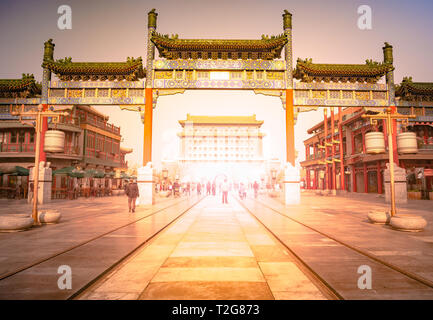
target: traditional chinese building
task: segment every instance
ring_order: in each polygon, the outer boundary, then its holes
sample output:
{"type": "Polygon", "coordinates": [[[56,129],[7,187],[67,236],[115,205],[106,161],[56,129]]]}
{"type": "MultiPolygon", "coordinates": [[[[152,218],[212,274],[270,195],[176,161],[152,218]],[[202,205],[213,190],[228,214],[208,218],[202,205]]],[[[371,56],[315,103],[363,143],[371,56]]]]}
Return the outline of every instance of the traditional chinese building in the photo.
{"type": "MultiPolygon", "coordinates": [[[[375,193],[384,193],[384,170],[388,161],[388,153],[378,154],[366,154],[366,148],[365,137],[368,132],[373,131],[384,132],[386,138],[386,127],[384,122],[380,122],[375,125],[371,124],[368,119],[362,118],[363,114],[375,112],[367,108],[357,107],[350,107],[342,110],[336,115],[331,107],[331,117],[324,111],[324,120],[308,130],[313,136],[304,141],[306,149],[306,160],[301,163],[306,172],[306,184],[308,189],[346,190],[352,192],[375,193]],[[341,174],[345,174],[343,180],[341,174]],[[340,182],[344,180],[344,186],[340,182]]],[[[397,132],[415,132],[417,137],[418,152],[413,154],[399,154],[395,145],[394,160],[399,166],[406,169],[408,190],[427,191],[433,191],[433,84],[412,82],[411,78],[404,78],[402,83],[395,87],[397,111],[402,114],[414,114],[418,117],[409,120],[408,125],[404,126],[398,124],[397,132]]]]}
{"type": "Polygon", "coordinates": [[[196,116],[188,114],[186,120],[179,120],[182,130],[178,135],[181,139],[180,144],[180,151],[179,164],[181,168],[182,176],[189,176],[196,179],[205,178],[213,178],[212,175],[221,174],[229,175],[234,178],[242,179],[247,178],[248,171],[258,173],[262,171],[264,162],[262,140],[264,133],[260,132],[260,128],[264,121],[256,120],[256,115],[248,116],[196,116]]]}
{"type": "MultiPolygon", "coordinates": [[[[64,153],[46,153],[46,161],[51,163],[51,169],[56,170],[68,167],[79,167],[83,169],[98,169],[104,172],[111,172],[128,168],[125,159],[125,155],[133,150],[120,147],[121,136],[119,128],[107,122],[109,117],[86,105],[77,105],[75,106],[67,106],[63,111],[68,113],[67,117],[61,115],[58,123],[47,123],[48,129],[62,130],[65,134],[64,153]]],[[[17,180],[22,180],[20,184],[26,184],[27,178],[18,177],[24,173],[19,171],[34,166],[35,146],[35,132],[34,127],[21,123],[16,116],[11,115],[10,106],[4,105],[0,107],[0,171],[2,175],[1,186],[13,186],[17,180]]],[[[20,96],[31,97],[40,95],[40,86],[31,75],[23,75],[23,79],[10,79],[0,80],[0,97],[20,96]]],[[[37,106],[26,105],[24,110],[29,110],[37,106]]]]}

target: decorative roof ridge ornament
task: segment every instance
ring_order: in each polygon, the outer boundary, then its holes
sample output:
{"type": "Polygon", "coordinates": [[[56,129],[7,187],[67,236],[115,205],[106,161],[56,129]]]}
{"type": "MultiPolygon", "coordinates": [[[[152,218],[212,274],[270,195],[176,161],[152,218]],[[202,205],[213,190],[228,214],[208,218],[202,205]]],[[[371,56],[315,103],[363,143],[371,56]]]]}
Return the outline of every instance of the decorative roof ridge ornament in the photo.
{"type": "Polygon", "coordinates": [[[54,50],[55,44],[53,43],[53,39],[50,38],[50,39],[45,42],[44,43],[44,52],[43,59],[46,60],[53,60],[54,58],[54,50]]]}
{"type": "Polygon", "coordinates": [[[283,26],[284,30],[288,29],[292,29],[292,14],[286,9],[285,8],[283,15],[283,26]]]}
{"type": "Polygon", "coordinates": [[[157,19],[158,13],[156,13],[156,9],[154,8],[148,12],[148,28],[155,28],[156,30],[157,24],[157,19]]]}

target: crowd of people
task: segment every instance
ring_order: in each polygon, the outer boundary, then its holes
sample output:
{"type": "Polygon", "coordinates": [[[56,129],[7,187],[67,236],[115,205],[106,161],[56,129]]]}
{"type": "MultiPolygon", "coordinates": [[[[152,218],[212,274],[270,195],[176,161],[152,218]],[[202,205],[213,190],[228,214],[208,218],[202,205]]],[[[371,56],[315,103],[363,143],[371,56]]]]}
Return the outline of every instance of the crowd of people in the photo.
{"type": "Polygon", "coordinates": [[[258,195],[260,186],[257,181],[250,183],[236,182],[230,183],[227,178],[221,181],[191,182],[180,182],[177,180],[172,183],[168,181],[163,181],[165,182],[155,184],[155,193],[162,193],[169,198],[170,196],[177,197],[182,195],[187,196],[191,196],[192,194],[213,196],[220,195],[222,196],[222,203],[224,204],[228,203],[228,193],[233,190],[238,192],[240,198],[245,199],[247,195],[247,190],[251,190],[254,194],[255,199],[258,195]]]}

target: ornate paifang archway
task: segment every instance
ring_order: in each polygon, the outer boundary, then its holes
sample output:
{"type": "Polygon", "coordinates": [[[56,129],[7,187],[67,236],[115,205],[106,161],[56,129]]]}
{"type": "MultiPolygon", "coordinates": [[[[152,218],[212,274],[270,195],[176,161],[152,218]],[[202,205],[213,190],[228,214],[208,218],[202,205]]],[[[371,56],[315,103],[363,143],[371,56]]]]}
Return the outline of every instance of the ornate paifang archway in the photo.
{"type": "MultiPolygon", "coordinates": [[[[129,58],[124,62],[107,63],[89,62],[73,62],[71,57],[54,61],[54,44],[51,39],[44,44],[43,71],[41,98],[16,98],[0,99],[0,104],[13,104],[65,106],[82,105],[117,105],[123,109],[141,112],[144,125],[143,165],[152,161],[152,124],[153,110],[159,96],[182,93],[186,90],[251,90],[256,93],[280,98],[285,111],[286,131],[286,159],[290,168],[295,166],[294,124],[298,113],[324,107],[339,107],[360,106],[366,108],[382,108],[389,105],[395,107],[392,48],[387,42],[383,48],[384,61],[379,63],[369,60],[364,64],[315,64],[311,59],[299,60],[293,69],[292,48],[292,16],[286,9],[283,14],[283,33],[275,36],[263,36],[259,40],[249,40],[180,39],[177,35],[162,35],[157,32],[157,13],[153,8],[148,14],[147,54],[145,68],[141,58],[129,58]],[[55,73],[59,80],[51,81],[51,73],[55,73]],[[386,75],[386,84],[376,83],[386,75]],[[159,59],[155,59],[155,48],[159,53],[159,59]],[[284,59],[280,58],[284,48],[284,59]],[[294,78],[300,81],[294,83],[294,78]]],[[[290,169],[286,174],[286,194],[294,193],[293,199],[286,198],[286,202],[299,201],[299,172],[290,169]]],[[[151,182],[151,178],[142,180],[147,183],[151,182]]]]}

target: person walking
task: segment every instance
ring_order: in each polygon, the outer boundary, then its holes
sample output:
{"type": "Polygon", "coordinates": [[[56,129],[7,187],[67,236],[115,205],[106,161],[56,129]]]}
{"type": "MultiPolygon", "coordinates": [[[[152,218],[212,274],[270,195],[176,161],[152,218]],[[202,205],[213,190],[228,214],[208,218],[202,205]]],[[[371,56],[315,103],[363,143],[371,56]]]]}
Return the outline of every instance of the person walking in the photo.
{"type": "Polygon", "coordinates": [[[28,203],[32,203],[33,202],[34,190],[34,183],[33,181],[29,183],[29,190],[27,200],[28,203]]]}
{"type": "Polygon", "coordinates": [[[180,195],[180,185],[177,180],[173,183],[173,196],[175,197],[179,197],[180,195]]]}
{"type": "Polygon", "coordinates": [[[259,185],[257,182],[258,181],[254,181],[253,187],[254,191],[254,196],[256,199],[258,195],[259,185]]]}
{"type": "Polygon", "coordinates": [[[212,184],[212,195],[215,196],[216,194],[216,185],[215,180],[212,184]]]}
{"type": "Polygon", "coordinates": [[[189,198],[191,190],[191,186],[190,182],[187,182],[186,189],[186,193],[189,198]]]}
{"type": "Polygon", "coordinates": [[[128,202],[129,212],[135,212],[135,206],[136,198],[139,197],[139,191],[138,186],[135,180],[134,180],[126,186],[126,194],[128,198],[128,202]]]}
{"type": "Polygon", "coordinates": [[[198,183],[197,184],[197,195],[200,196],[201,195],[201,191],[202,187],[200,182],[198,183]]]}
{"type": "Polygon", "coordinates": [[[227,196],[228,196],[229,187],[227,181],[227,179],[225,179],[221,186],[222,196],[222,203],[224,204],[228,204],[227,196]]]}
{"type": "Polygon", "coordinates": [[[211,194],[211,184],[209,180],[206,185],[206,194],[209,195],[211,194]]]}

